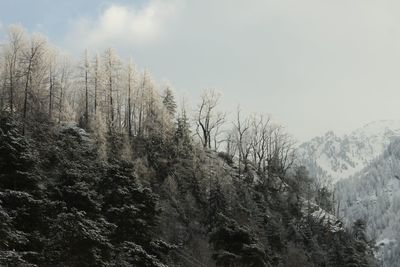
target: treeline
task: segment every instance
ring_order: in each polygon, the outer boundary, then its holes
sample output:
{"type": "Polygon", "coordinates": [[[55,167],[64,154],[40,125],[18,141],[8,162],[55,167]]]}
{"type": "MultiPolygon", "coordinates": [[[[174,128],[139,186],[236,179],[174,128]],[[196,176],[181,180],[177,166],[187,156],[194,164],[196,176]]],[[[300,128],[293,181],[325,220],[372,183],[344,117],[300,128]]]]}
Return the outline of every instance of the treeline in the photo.
{"type": "Polygon", "coordinates": [[[205,148],[224,149],[228,154],[237,156],[241,162],[252,162],[264,173],[274,160],[285,166],[282,171],[286,171],[293,163],[293,141],[280,126],[272,123],[269,117],[260,115],[243,118],[239,108],[232,127],[228,125],[225,114],[219,110],[220,94],[213,89],[205,90],[197,107],[188,113],[183,106],[177,117],[177,105],[174,94],[169,86],[160,90],[156,88],[155,83],[148,72],[139,70],[131,60],[122,60],[111,47],[102,53],[90,54],[88,50],[84,52],[81,59],[76,61],[50,44],[45,37],[37,34],[29,35],[22,27],[13,25],[8,30],[8,40],[1,48],[0,71],[1,86],[0,97],[0,110],[7,110],[20,115],[23,120],[23,130],[33,116],[43,116],[55,122],[76,121],[82,128],[116,132],[138,137],[147,137],[157,131],[161,136],[170,134],[175,120],[185,120],[196,135],[205,148]]]}
{"type": "MultiPolygon", "coordinates": [[[[101,55],[97,54],[91,57],[86,50],[82,58],[77,62],[48,43],[45,37],[38,35],[29,36],[23,29],[17,26],[11,26],[8,35],[8,42],[3,45],[1,52],[1,74],[2,86],[0,108],[20,113],[23,119],[27,121],[32,112],[44,114],[56,122],[78,120],[81,125],[86,127],[95,120],[102,120],[110,129],[127,132],[139,136],[148,134],[151,116],[155,114],[159,116],[160,121],[169,114],[161,107],[160,98],[152,80],[148,73],[138,71],[131,61],[123,62],[118,56],[113,49],[106,49],[101,55]]],[[[170,91],[167,87],[165,91],[166,97],[164,101],[168,101],[170,91]]],[[[173,109],[173,105],[168,107],[173,109]]]]}

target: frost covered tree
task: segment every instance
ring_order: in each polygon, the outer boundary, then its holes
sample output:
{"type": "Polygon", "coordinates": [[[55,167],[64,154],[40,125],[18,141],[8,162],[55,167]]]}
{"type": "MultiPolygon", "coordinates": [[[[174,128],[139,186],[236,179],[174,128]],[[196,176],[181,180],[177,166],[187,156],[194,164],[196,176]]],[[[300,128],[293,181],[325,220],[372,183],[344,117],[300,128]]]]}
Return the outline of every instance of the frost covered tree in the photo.
{"type": "MultiPolygon", "coordinates": [[[[297,264],[319,266],[365,266],[370,248],[365,246],[361,229],[349,234],[342,229],[332,231],[332,225],[304,211],[305,207],[311,208],[310,186],[303,168],[287,173],[292,164],[293,141],[290,136],[267,116],[256,115],[243,117],[239,108],[226,144],[227,153],[216,153],[209,148],[219,149],[220,134],[224,132],[224,113],[219,111],[220,95],[211,89],[204,93],[195,115],[195,124],[191,125],[184,105],[177,115],[173,92],[163,94],[147,71],[136,70],[131,62],[123,65],[114,51],[108,49],[102,58],[97,56],[90,63],[87,56],[80,64],[83,68],[56,49],[43,49],[38,57],[31,55],[30,42],[20,53],[18,88],[10,110],[7,63],[1,58],[2,97],[5,108],[0,114],[0,241],[0,266],[136,266],[165,267],[167,262],[172,266],[293,266],[297,264]],[[22,112],[26,80],[29,103],[24,121],[22,112]],[[87,132],[75,125],[80,119],[84,123],[90,117],[87,132]],[[241,179],[243,161],[248,166],[246,176],[254,179],[241,179]],[[193,133],[196,129],[202,144],[193,142],[193,133]],[[26,135],[22,134],[21,125],[26,122],[26,135]],[[235,163],[239,157],[239,171],[235,163]]],[[[387,197],[376,200],[379,208],[390,210],[387,215],[372,219],[378,232],[397,218],[399,208],[398,201],[387,197]]],[[[377,186],[386,184],[387,171],[370,171],[372,183],[360,185],[360,191],[374,190],[376,197],[383,189],[377,186]]],[[[323,207],[328,207],[326,192],[322,191],[314,199],[323,207]]],[[[363,205],[353,216],[365,215],[371,205],[363,205]]],[[[350,207],[357,197],[349,196],[344,206],[350,207]]],[[[393,224],[387,233],[399,231],[393,224]]]]}
{"type": "Polygon", "coordinates": [[[29,108],[33,108],[33,106],[28,106],[31,104],[39,104],[40,96],[41,84],[43,80],[46,67],[45,63],[45,55],[47,51],[47,40],[43,36],[35,35],[31,37],[28,45],[22,53],[21,59],[22,69],[22,75],[24,80],[23,93],[23,117],[24,121],[23,126],[23,134],[25,131],[25,126],[27,118],[28,110],[29,108]]]}
{"type": "Polygon", "coordinates": [[[211,149],[212,147],[212,139],[218,135],[218,130],[225,121],[225,113],[218,111],[217,109],[220,102],[220,94],[216,91],[212,89],[208,89],[203,91],[200,104],[199,104],[195,114],[196,132],[200,139],[202,143],[204,148],[211,149]]]}
{"type": "Polygon", "coordinates": [[[54,105],[55,99],[56,84],[58,57],[57,51],[55,49],[51,49],[49,52],[49,58],[48,65],[49,63],[48,70],[48,95],[49,97],[48,102],[49,100],[48,111],[49,117],[52,118],[53,114],[54,105]]]}
{"type": "Polygon", "coordinates": [[[175,145],[176,145],[177,154],[187,158],[192,150],[193,149],[192,144],[192,134],[191,132],[189,119],[186,112],[185,108],[182,108],[182,110],[178,116],[176,120],[177,120],[176,125],[177,123],[176,128],[174,136],[175,145]]]}
{"type": "Polygon", "coordinates": [[[14,111],[16,107],[16,103],[19,98],[19,89],[21,85],[22,71],[21,61],[22,61],[23,52],[26,47],[28,41],[27,36],[24,29],[20,26],[16,25],[9,26],[8,35],[8,43],[4,46],[2,55],[3,59],[3,79],[4,93],[3,97],[8,94],[9,110],[14,111]]]}
{"type": "Polygon", "coordinates": [[[170,87],[168,85],[164,91],[163,99],[163,103],[164,105],[171,117],[174,117],[176,110],[177,106],[176,104],[174,95],[170,87]]]}
{"type": "Polygon", "coordinates": [[[233,130],[234,142],[237,148],[238,153],[239,157],[239,173],[241,170],[241,164],[244,163],[246,171],[247,167],[248,161],[251,150],[251,136],[250,119],[246,118],[242,119],[241,110],[238,105],[236,112],[236,119],[233,123],[233,130]]]}
{"type": "Polygon", "coordinates": [[[106,98],[107,112],[107,121],[110,127],[115,126],[116,121],[116,114],[118,119],[119,111],[118,101],[119,93],[119,73],[121,65],[120,59],[112,48],[109,48],[105,50],[103,57],[104,71],[104,78],[106,85],[106,92],[107,100],[106,98]]]}
{"type": "Polygon", "coordinates": [[[126,74],[127,82],[126,80],[127,94],[127,100],[125,116],[126,116],[125,120],[126,126],[128,130],[128,135],[132,137],[132,123],[133,117],[132,119],[133,114],[132,109],[133,109],[132,96],[137,86],[136,74],[134,65],[133,64],[131,59],[130,59],[127,65],[126,74]]]}
{"type": "Polygon", "coordinates": [[[101,90],[102,80],[102,71],[101,60],[100,56],[96,53],[93,60],[92,65],[93,66],[91,70],[92,71],[91,75],[92,79],[91,78],[93,90],[93,111],[94,115],[97,115],[98,107],[101,99],[101,95],[102,89],[101,90]]]}
{"type": "Polygon", "coordinates": [[[86,127],[89,123],[89,94],[90,74],[90,67],[91,69],[90,63],[88,50],[86,49],[83,56],[80,68],[81,68],[82,72],[83,79],[84,97],[84,116],[83,114],[84,120],[84,124],[86,127]]]}
{"type": "Polygon", "coordinates": [[[233,151],[235,156],[239,159],[239,170],[243,163],[245,171],[250,163],[262,177],[269,177],[274,175],[285,176],[286,172],[293,166],[295,158],[295,144],[293,138],[285,132],[281,126],[272,122],[270,117],[262,114],[258,114],[247,117],[242,116],[240,108],[236,110],[236,117],[232,124],[233,126],[229,133],[226,142],[226,149],[229,149],[229,155],[233,151]]]}
{"type": "Polygon", "coordinates": [[[58,89],[58,122],[60,122],[66,119],[69,119],[66,111],[68,110],[69,104],[70,101],[66,101],[68,98],[70,91],[69,93],[70,86],[71,88],[73,70],[71,64],[70,58],[68,56],[64,56],[61,58],[61,62],[59,66],[58,89]]]}

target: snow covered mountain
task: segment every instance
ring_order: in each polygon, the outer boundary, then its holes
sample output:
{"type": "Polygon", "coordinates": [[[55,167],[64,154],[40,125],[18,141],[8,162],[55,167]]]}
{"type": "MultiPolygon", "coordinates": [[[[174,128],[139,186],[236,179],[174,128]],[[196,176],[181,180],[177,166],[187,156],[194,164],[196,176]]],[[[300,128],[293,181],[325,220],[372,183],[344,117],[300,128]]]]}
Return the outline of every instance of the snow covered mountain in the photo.
{"type": "Polygon", "coordinates": [[[376,239],[377,255],[381,267],[400,266],[400,157],[400,121],[375,121],[356,130],[347,135],[341,136],[336,135],[332,132],[328,132],[323,136],[314,138],[300,146],[298,151],[300,163],[309,169],[310,175],[318,179],[322,184],[334,186],[335,193],[339,212],[338,216],[350,225],[359,218],[367,221],[367,232],[370,238],[376,239]]]}
{"type": "Polygon", "coordinates": [[[322,136],[314,138],[300,145],[298,152],[300,163],[308,168],[310,175],[316,178],[323,184],[334,184],[341,180],[354,175],[368,165],[374,159],[381,155],[392,139],[400,135],[400,121],[393,121],[386,120],[382,121],[376,121],[368,124],[352,132],[348,135],[340,136],[331,131],[322,136]]]}
{"type": "Polygon", "coordinates": [[[370,238],[375,239],[378,250],[377,257],[382,267],[400,266],[400,138],[394,138],[390,143],[383,153],[362,170],[352,177],[338,182],[335,186],[336,198],[340,201],[339,205],[340,209],[339,216],[349,223],[353,222],[358,219],[364,219],[367,223],[367,232],[370,238]]]}

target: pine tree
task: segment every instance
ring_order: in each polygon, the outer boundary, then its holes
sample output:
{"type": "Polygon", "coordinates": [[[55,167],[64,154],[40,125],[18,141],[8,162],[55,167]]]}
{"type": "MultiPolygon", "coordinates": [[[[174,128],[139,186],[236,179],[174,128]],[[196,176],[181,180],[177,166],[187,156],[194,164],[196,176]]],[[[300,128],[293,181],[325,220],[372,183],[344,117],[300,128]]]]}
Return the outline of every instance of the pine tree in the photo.
{"type": "Polygon", "coordinates": [[[109,223],[105,220],[101,218],[97,219],[90,219],[85,212],[72,209],[70,212],[60,213],[55,220],[50,230],[52,237],[51,241],[46,248],[48,257],[48,262],[53,265],[76,266],[106,266],[105,262],[111,258],[112,245],[108,237],[116,226],[109,223]]]}
{"type": "Polygon", "coordinates": [[[171,117],[174,117],[176,110],[177,105],[176,104],[174,95],[170,87],[167,87],[164,92],[163,103],[165,107],[169,113],[171,117]]]}
{"type": "Polygon", "coordinates": [[[222,189],[220,182],[216,178],[213,183],[213,185],[210,189],[209,198],[208,196],[209,207],[208,212],[209,210],[209,225],[210,229],[212,229],[214,224],[219,213],[227,215],[227,202],[223,192],[222,189]]]}
{"type": "Polygon", "coordinates": [[[175,148],[176,146],[177,154],[181,157],[188,157],[192,150],[192,141],[191,136],[190,125],[185,111],[183,111],[181,115],[177,118],[177,124],[174,136],[175,148]]]}
{"type": "Polygon", "coordinates": [[[265,250],[257,241],[248,228],[243,226],[239,226],[237,222],[221,214],[220,214],[217,222],[217,226],[210,236],[210,241],[213,245],[215,253],[212,254],[217,266],[225,267],[236,266],[245,266],[264,267],[268,266],[265,250]]]}

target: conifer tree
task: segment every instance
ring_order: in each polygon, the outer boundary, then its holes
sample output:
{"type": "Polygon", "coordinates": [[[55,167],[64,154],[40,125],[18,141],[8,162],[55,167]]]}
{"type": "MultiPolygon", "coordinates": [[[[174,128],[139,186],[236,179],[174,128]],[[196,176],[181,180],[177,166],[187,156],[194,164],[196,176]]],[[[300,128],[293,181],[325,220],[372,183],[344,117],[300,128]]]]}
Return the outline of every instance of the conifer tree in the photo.
{"type": "Polygon", "coordinates": [[[176,104],[174,95],[172,91],[169,86],[165,89],[163,99],[163,103],[168,112],[171,117],[174,117],[176,110],[177,105],[176,104]]]}

